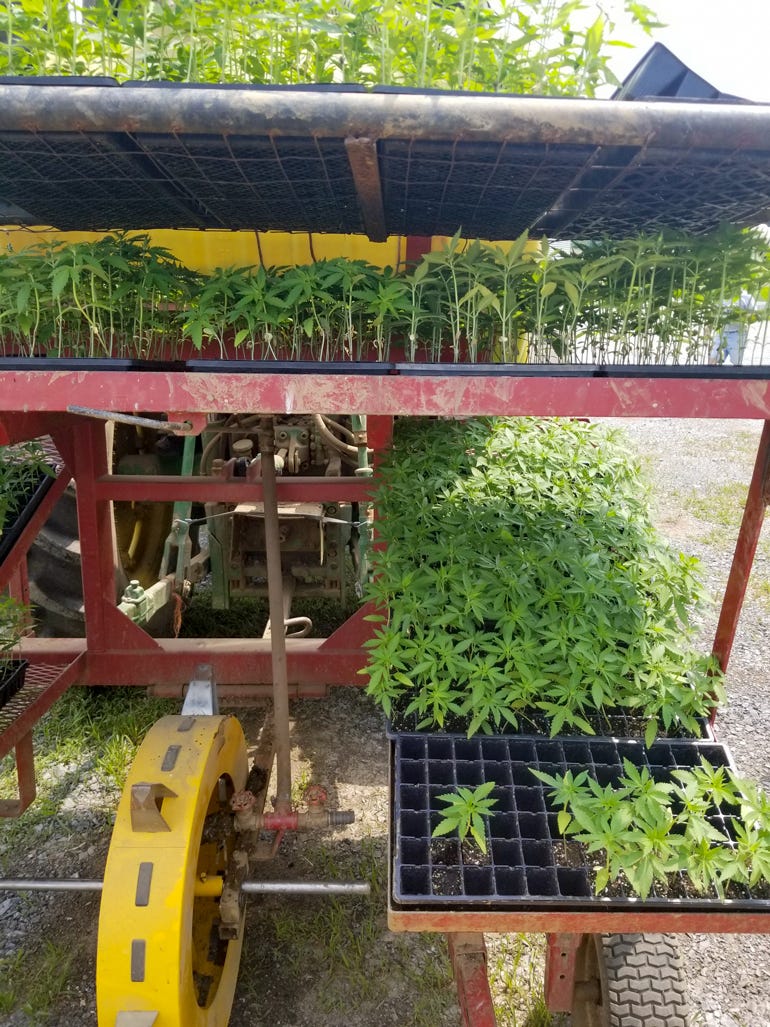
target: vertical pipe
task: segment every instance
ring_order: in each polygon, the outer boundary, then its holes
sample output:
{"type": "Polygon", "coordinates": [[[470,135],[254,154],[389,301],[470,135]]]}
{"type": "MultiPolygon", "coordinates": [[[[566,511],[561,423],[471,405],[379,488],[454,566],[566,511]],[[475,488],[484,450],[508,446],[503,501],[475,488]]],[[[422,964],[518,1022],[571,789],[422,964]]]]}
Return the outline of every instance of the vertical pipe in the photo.
{"type": "Polygon", "coordinates": [[[266,418],[260,425],[259,434],[263,495],[266,558],[268,582],[269,612],[271,624],[271,650],[273,685],[273,705],[277,776],[276,813],[283,814],[291,811],[291,775],[289,709],[286,649],[284,620],[282,571],[276,483],[274,430],[272,418],[266,418]]]}
{"type": "Polygon", "coordinates": [[[752,478],[721,609],[712,652],[724,672],[727,668],[728,663],[753,562],[763,523],[765,508],[770,500],[770,420],[766,420],[762,431],[752,478]]]}

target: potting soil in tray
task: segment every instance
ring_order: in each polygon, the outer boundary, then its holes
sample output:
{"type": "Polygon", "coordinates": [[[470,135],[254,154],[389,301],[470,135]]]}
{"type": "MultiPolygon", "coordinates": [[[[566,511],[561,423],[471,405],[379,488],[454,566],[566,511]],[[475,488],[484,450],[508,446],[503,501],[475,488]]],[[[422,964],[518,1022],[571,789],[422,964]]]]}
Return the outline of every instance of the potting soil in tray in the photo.
{"type": "MultiPolygon", "coordinates": [[[[392,814],[392,900],[398,905],[450,909],[629,909],[724,910],[726,900],[696,895],[674,876],[674,890],[685,897],[674,899],[655,891],[645,900],[630,895],[594,896],[592,874],[581,845],[561,837],[557,825],[557,813],[546,795],[550,789],[532,774],[533,767],[551,775],[588,770],[601,785],[615,784],[624,772],[624,758],[637,767],[647,767],[655,780],[669,780],[673,769],[698,767],[701,756],[715,767],[732,765],[725,746],[709,741],[661,739],[648,749],[640,740],[605,738],[546,738],[535,736],[480,736],[399,734],[393,739],[392,814]],[[455,833],[431,838],[445,805],[437,798],[462,786],[473,788],[489,780],[496,783],[491,795],[497,802],[487,822],[487,856],[468,840],[461,845],[455,833]]],[[[770,913],[770,899],[754,897],[745,886],[730,886],[730,909],[770,913]]],[[[734,838],[733,818],[715,808],[710,818],[715,827],[734,838]]],[[[588,857],[592,864],[602,860],[599,853],[588,857]]]]}

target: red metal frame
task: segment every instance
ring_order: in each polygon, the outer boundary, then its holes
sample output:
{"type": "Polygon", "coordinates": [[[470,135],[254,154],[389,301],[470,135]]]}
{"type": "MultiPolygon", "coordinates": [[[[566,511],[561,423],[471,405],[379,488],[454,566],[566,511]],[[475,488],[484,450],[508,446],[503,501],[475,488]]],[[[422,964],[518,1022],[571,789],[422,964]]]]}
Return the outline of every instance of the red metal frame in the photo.
{"type": "MultiPolygon", "coordinates": [[[[378,453],[390,440],[394,415],[467,416],[485,414],[564,416],[617,416],[762,418],[765,424],[714,646],[723,668],[727,663],[770,490],[770,381],[631,378],[514,377],[389,374],[346,375],[202,374],[132,372],[0,372],[0,441],[19,441],[50,433],[68,466],[0,572],[0,581],[23,589],[25,552],[72,470],[77,486],[87,639],[28,639],[22,647],[33,667],[53,675],[11,726],[0,732],[0,756],[16,748],[20,800],[0,805],[0,815],[17,815],[35,795],[31,727],[72,683],[150,685],[156,694],[179,696],[202,659],[211,664],[222,695],[229,703],[247,703],[272,693],[270,641],[250,639],[152,639],[115,608],[111,499],[169,502],[182,499],[230,502],[261,500],[262,483],[208,478],[126,477],[109,475],[104,424],[65,413],[70,403],[110,410],[175,410],[174,419],[199,426],[203,412],[249,410],[345,413],[354,410],[369,413],[369,443],[378,453]],[[25,412],[16,411],[23,395],[25,412]]],[[[765,933],[769,929],[766,913],[678,913],[671,904],[665,911],[451,912],[389,909],[389,925],[393,930],[446,932],[466,1027],[493,1027],[495,1021],[482,932],[550,931],[546,969],[546,1000],[553,1011],[571,1009],[577,949],[583,934],[630,931],[765,933]]],[[[364,642],[371,635],[370,608],[362,608],[327,640],[287,639],[289,691],[292,697],[321,697],[332,684],[363,684],[364,642]]],[[[279,499],[346,500],[368,502],[372,482],[364,479],[286,479],[279,482],[279,499]]]]}

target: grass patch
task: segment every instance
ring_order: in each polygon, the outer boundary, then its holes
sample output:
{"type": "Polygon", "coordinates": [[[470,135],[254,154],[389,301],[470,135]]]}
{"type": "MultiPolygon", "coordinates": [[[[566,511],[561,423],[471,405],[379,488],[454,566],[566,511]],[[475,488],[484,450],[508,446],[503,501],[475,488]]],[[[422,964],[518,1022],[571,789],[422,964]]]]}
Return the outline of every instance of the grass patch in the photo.
{"type": "MultiPolygon", "coordinates": [[[[268,598],[256,597],[234,597],[229,610],[213,609],[211,590],[205,587],[196,590],[185,612],[180,634],[182,638],[213,637],[233,638],[244,637],[262,637],[269,615],[268,598]]],[[[327,637],[357,610],[359,601],[352,592],[344,604],[333,598],[298,598],[292,603],[291,616],[305,616],[311,619],[313,625],[311,637],[327,637]]]]}
{"type": "Polygon", "coordinates": [[[65,944],[46,940],[39,949],[19,950],[13,956],[0,960],[0,1013],[23,1012],[32,1026],[50,1023],[57,1000],[66,990],[76,950],[69,941],[65,944]]]}
{"type": "Polygon", "coordinates": [[[372,1024],[403,1022],[402,994],[406,986],[410,997],[409,1024],[413,1027],[432,1027],[455,1022],[448,1013],[457,1001],[451,983],[451,970],[443,936],[390,934],[386,921],[386,863],[383,839],[370,838],[354,842],[332,840],[322,845],[306,838],[287,845],[280,877],[295,874],[302,879],[340,879],[369,881],[370,896],[308,899],[296,902],[281,896],[251,904],[248,912],[243,965],[260,969],[240,976],[236,1004],[242,999],[244,1010],[259,1007],[265,1022],[302,1022],[310,1009],[317,1015],[319,1024],[344,1023],[351,1008],[363,1023],[366,1014],[372,1024]],[[293,979],[306,981],[307,989],[273,992],[272,981],[293,979]]]}
{"type": "MultiPolygon", "coordinates": [[[[687,510],[702,521],[738,531],[749,488],[743,483],[733,482],[714,487],[705,492],[699,491],[692,492],[684,496],[684,503],[687,510]]],[[[716,535],[716,542],[725,540],[721,532],[716,535]]],[[[735,541],[731,538],[731,544],[735,541]]]]}
{"type": "Polygon", "coordinates": [[[546,1007],[543,991],[543,965],[545,957],[545,936],[538,934],[520,934],[493,935],[487,938],[490,986],[493,996],[498,1027],[559,1027],[566,1022],[564,1016],[551,1014],[546,1007]]]}
{"type": "MultiPolygon", "coordinates": [[[[81,787],[89,787],[88,804],[90,811],[103,811],[106,830],[111,821],[118,794],[122,787],[138,746],[149,727],[161,716],[178,710],[178,702],[149,698],[141,688],[72,688],[36,726],[34,738],[37,790],[37,799],[21,818],[0,821],[0,867],[11,864],[19,851],[38,846],[54,835],[69,833],[68,820],[77,810],[77,802],[67,805],[68,799],[81,787]]],[[[11,753],[0,764],[0,798],[13,798],[18,794],[14,759],[11,753]]]]}

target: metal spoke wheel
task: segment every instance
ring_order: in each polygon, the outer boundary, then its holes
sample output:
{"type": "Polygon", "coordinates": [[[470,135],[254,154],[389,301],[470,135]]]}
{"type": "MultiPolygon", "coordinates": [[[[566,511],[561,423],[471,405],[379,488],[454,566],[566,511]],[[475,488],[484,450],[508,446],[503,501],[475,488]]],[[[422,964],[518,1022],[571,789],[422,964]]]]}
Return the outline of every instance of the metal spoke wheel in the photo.
{"type": "Polygon", "coordinates": [[[229,796],[245,786],[247,774],[246,746],[239,722],[231,716],[171,716],[160,719],[147,734],[137,754],[120,801],[105,870],[99,922],[97,960],[97,1006],[99,1027],[152,1024],[161,1027],[225,1027],[232,1006],[243,934],[243,917],[238,937],[228,941],[219,937],[219,897],[234,843],[233,821],[229,811],[229,796]]]}
{"type": "Polygon", "coordinates": [[[659,934],[617,934],[613,935],[584,935],[577,954],[576,977],[572,1017],[572,1027],[688,1027],[689,1017],[684,976],[677,946],[670,936],[659,934]]]}

